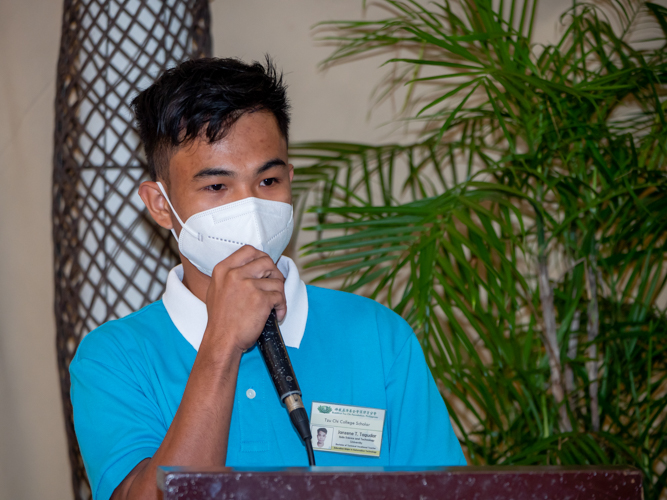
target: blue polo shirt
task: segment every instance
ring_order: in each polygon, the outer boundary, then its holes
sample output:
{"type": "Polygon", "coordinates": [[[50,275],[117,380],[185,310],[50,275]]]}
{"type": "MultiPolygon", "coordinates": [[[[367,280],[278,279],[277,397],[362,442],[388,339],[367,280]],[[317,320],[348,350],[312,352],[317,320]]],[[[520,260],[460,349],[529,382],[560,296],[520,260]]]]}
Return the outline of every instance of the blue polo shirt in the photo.
{"type": "MultiPolygon", "coordinates": [[[[305,331],[299,348],[287,348],[302,391],[304,403],[309,415],[312,401],[386,409],[386,416],[380,457],[364,457],[316,451],[317,466],[419,466],[466,465],[444,404],[425,361],[421,346],[408,324],[394,312],[372,300],[346,293],[307,285],[308,309],[305,331]]],[[[179,406],[197,351],[178,331],[160,300],[124,318],[106,323],[84,338],[70,367],[75,429],[95,500],[107,500],[119,484],[140,461],[153,455],[160,445],[179,406]]],[[[280,403],[257,347],[242,355],[238,376],[230,429],[226,465],[231,467],[308,466],[305,448],[291,425],[287,412],[280,403]]]]}

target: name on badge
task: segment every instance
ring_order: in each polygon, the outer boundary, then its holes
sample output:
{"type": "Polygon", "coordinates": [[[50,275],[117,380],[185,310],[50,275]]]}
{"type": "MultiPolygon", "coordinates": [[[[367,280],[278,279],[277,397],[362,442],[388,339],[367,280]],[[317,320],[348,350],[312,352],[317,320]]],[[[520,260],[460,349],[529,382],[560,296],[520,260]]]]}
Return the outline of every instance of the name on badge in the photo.
{"type": "Polygon", "coordinates": [[[310,421],[313,447],[314,451],[332,452],[373,457],[379,457],[382,443],[382,436],[386,410],[373,408],[313,401],[311,408],[311,417],[310,421]]]}

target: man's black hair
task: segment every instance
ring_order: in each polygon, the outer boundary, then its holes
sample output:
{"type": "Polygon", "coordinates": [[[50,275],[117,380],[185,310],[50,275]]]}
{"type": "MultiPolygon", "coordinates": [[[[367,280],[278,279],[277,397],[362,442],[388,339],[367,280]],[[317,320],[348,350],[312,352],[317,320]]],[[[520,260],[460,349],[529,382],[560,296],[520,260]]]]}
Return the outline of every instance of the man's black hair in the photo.
{"type": "Polygon", "coordinates": [[[321,433],[319,432],[325,432],[323,433],[327,434],[327,429],[325,428],[320,428],[317,430],[317,434],[321,433]]]}
{"type": "Polygon", "coordinates": [[[153,84],[134,98],[132,104],[138,124],[139,134],[144,146],[151,179],[155,181],[159,177],[168,180],[168,169],[169,161],[175,150],[199,138],[204,138],[210,143],[221,140],[240,117],[247,113],[258,111],[268,111],[274,115],[281,132],[287,142],[290,117],[286,86],[271,60],[267,55],[265,65],[255,62],[247,64],[238,59],[205,58],[186,61],[175,67],[165,71],[153,84]]]}

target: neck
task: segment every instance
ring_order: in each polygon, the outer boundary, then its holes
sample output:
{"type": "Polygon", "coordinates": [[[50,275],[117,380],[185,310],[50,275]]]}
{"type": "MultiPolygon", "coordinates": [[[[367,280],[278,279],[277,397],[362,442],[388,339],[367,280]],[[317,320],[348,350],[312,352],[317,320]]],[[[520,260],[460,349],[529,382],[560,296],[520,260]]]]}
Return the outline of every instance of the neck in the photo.
{"type": "Polygon", "coordinates": [[[201,272],[187,259],[181,256],[181,261],[183,265],[183,277],[182,284],[200,300],[205,303],[208,290],[211,278],[201,272]]]}

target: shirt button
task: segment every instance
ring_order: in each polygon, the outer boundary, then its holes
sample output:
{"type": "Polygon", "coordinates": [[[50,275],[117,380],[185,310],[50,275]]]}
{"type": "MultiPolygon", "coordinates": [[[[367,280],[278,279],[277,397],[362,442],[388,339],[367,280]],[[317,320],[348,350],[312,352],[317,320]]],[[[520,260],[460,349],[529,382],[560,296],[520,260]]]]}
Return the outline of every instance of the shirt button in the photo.
{"type": "Polygon", "coordinates": [[[256,393],[254,389],[250,388],[246,391],[246,396],[250,399],[254,399],[256,395],[256,393]]]}

